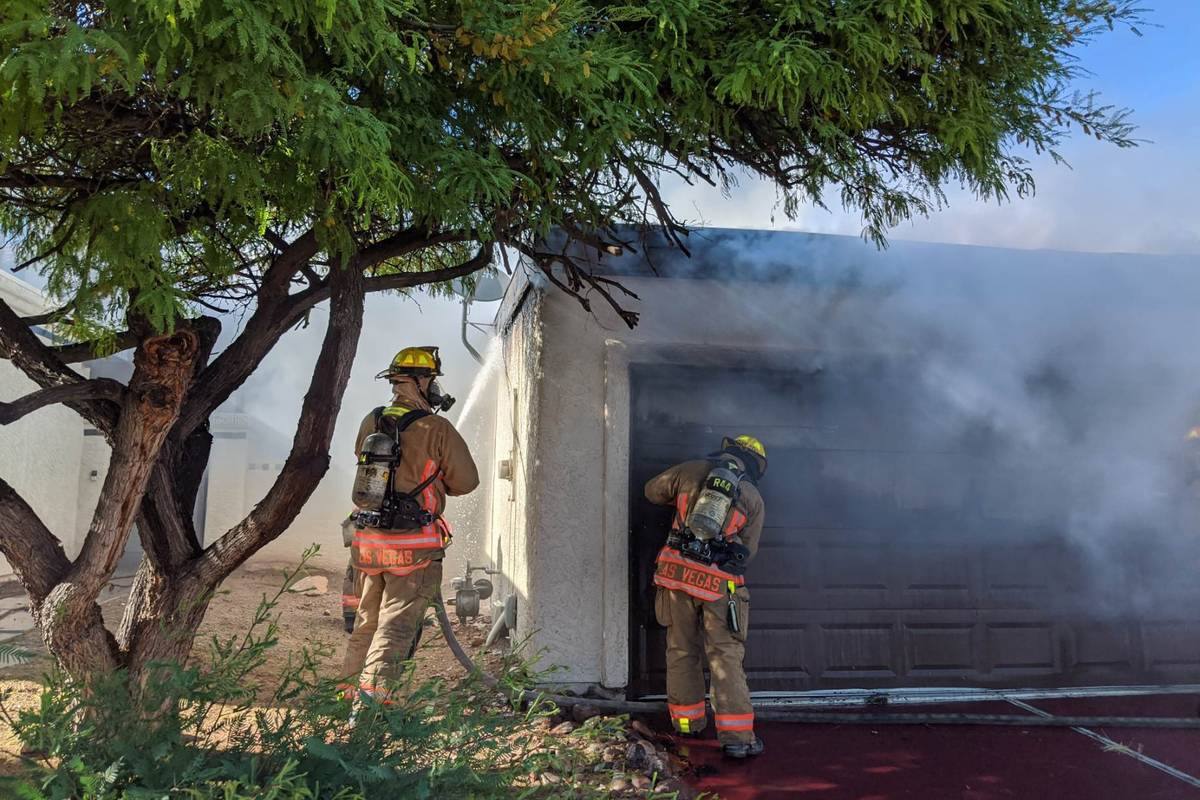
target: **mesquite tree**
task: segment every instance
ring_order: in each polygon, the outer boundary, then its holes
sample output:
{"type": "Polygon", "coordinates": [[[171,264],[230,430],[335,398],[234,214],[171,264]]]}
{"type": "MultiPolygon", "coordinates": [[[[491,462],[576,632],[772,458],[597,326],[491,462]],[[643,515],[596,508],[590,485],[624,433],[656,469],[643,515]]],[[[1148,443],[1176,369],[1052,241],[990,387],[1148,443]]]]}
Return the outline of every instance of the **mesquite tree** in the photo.
{"type": "Polygon", "coordinates": [[[1124,147],[1132,143],[1125,114],[1074,92],[1076,47],[1138,14],[1125,0],[428,0],[6,0],[0,18],[0,220],[27,268],[42,272],[59,308],[23,319],[0,301],[0,352],[43,388],[0,407],[3,424],[63,402],[97,428],[112,446],[112,461],[81,552],[73,561],[27,503],[0,480],[0,545],[29,594],[35,618],[53,655],[77,679],[123,667],[136,677],[150,660],[185,657],[213,589],[252,554],[287,528],[328,467],[328,448],[361,327],[365,293],[444,283],[489,267],[495,252],[516,253],[582,302],[609,302],[633,325],[620,288],[544,243],[567,238],[611,253],[619,228],[659,226],[682,248],[687,232],[665,203],[658,184],[666,175],[726,187],[742,172],[773,181],[787,214],[832,192],[863,215],[866,233],[880,240],[888,226],[941,205],[943,186],[958,183],[989,199],[1032,189],[1027,154],[1052,151],[1073,128],[1124,147]],[[329,302],[329,322],[286,463],[264,498],[244,520],[204,547],[193,528],[191,514],[210,448],[207,420],[315,304],[329,302]],[[95,602],[135,527],[145,553],[120,627],[106,630],[95,602]],[[132,349],[134,372],[128,384],[84,377],[70,366],[94,355],[132,349]],[[219,350],[220,311],[246,313],[241,332],[219,350]],[[67,345],[36,334],[45,325],[67,345]]]}

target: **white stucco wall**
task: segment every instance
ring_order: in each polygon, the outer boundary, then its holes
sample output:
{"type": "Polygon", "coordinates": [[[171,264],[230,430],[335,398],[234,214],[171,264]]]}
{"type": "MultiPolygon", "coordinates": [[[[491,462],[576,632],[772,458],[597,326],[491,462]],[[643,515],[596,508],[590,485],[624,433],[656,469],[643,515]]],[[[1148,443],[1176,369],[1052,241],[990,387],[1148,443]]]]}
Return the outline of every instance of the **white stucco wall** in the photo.
{"type": "MultiPolygon", "coordinates": [[[[208,472],[208,482],[205,527],[205,543],[211,543],[244,518],[247,503],[246,468],[248,461],[247,438],[215,437],[212,443],[208,472]]],[[[222,432],[245,434],[244,430],[237,431],[230,427],[222,432]]]]}
{"type": "Polygon", "coordinates": [[[111,455],[111,450],[103,436],[97,434],[89,435],[81,435],[77,498],[76,522],[73,541],[63,543],[69,557],[74,558],[79,553],[88,530],[106,478],[111,455]],[[91,472],[97,473],[93,479],[91,472]]]}
{"type": "Polygon", "coordinates": [[[491,522],[486,551],[489,565],[501,572],[494,579],[497,586],[496,599],[499,603],[513,594],[517,599],[517,628],[515,640],[523,643],[538,626],[537,605],[531,603],[531,532],[537,524],[541,511],[535,491],[540,467],[532,442],[536,441],[537,405],[540,391],[542,323],[539,297],[532,293],[526,300],[521,313],[502,337],[502,374],[496,382],[494,469],[490,478],[491,522]],[[499,465],[504,460],[511,465],[510,477],[502,477],[499,465]]]}
{"type": "MultiPolygon", "coordinates": [[[[64,406],[57,405],[35,411],[10,425],[0,427],[0,474],[30,505],[52,532],[61,539],[69,553],[75,547],[79,464],[81,457],[83,422],[74,412],[64,406]]],[[[46,311],[45,299],[35,288],[0,271],[0,296],[19,314],[23,316],[46,311]]],[[[39,388],[7,360],[0,360],[0,401],[11,401],[39,388]]],[[[11,570],[6,562],[0,557],[0,574],[9,574],[11,570]]]]}
{"type": "MultiPolygon", "coordinates": [[[[83,424],[75,413],[62,405],[40,409],[8,426],[0,426],[0,474],[29,504],[51,531],[61,539],[69,555],[77,549],[76,527],[78,476],[81,453],[83,424]]],[[[7,361],[0,361],[0,400],[10,401],[36,390],[37,386],[7,361]]],[[[7,563],[0,563],[3,573],[10,572],[7,563]]]]}

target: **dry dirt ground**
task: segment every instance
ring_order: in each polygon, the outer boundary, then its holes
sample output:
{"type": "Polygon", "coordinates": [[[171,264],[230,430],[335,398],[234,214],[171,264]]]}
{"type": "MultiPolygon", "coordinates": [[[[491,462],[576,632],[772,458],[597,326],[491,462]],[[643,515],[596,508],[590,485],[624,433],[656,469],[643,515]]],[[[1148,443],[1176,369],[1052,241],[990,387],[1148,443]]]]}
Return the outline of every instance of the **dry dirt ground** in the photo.
{"type": "MultiPolygon", "coordinates": [[[[341,613],[341,573],[310,565],[306,576],[281,598],[272,615],[278,617],[278,643],[267,662],[252,676],[265,691],[276,685],[289,659],[303,648],[328,652],[320,661],[322,672],[331,677],[339,675],[346,639],[341,613]]],[[[593,751],[597,761],[594,776],[586,779],[596,789],[599,781],[611,797],[672,797],[680,789],[683,797],[691,794],[677,782],[660,774],[652,779],[646,775],[648,763],[671,774],[683,766],[655,747],[656,736],[640,725],[629,731],[628,741],[615,741],[593,751]],[[652,782],[667,793],[650,789],[652,782]]],[[[203,658],[213,637],[243,636],[263,599],[277,594],[289,565],[252,562],[231,577],[211,604],[193,650],[193,657],[203,658]]],[[[4,713],[11,714],[37,706],[42,677],[51,665],[36,631],[31,631],[9,641],[35,654],[31,662],[0,668],[0,693],[4,713]]],[[[415,659],[422,675],[459,678],[464,672],[447,647],[431,611],[415,659]]],[[[457,638],[477,662],[494,675],[503,660],[499,647],[483,652],[489,623],[482,617],[460,623],[451,611],[457,638]]],[[[0,774],[13,774],[20,768],[19,745],[7,721],[0,714],[0,774]]],[[[129,579],[117,580],[101,601],[106,619],[115,628],[128,589],[129,579]]],[[[565,714],[541,724],[549,737],[568,735],[577,723],[565,714]]],[[[552,789],[550,796],[574,797],[560,776],[542,776],[531,779],[552,789]]],[[[0,585],[0,594],[13,588],[0,585]]]]}

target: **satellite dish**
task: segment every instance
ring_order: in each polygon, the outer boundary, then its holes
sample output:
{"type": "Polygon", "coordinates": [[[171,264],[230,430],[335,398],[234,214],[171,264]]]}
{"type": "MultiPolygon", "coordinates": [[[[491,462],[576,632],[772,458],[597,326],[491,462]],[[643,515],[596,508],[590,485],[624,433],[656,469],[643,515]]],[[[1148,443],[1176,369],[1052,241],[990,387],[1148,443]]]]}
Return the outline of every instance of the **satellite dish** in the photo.
{"type": "Polygon", "coordinates": [[[505,291],[505,285],[493,274],[489,273],[477,274],[474,280],[474,287],[473,292],[465,279],[459,279],[452,284],[452,291],[457,295],[471,302],[493,302],[503,298],[505,291]]]}

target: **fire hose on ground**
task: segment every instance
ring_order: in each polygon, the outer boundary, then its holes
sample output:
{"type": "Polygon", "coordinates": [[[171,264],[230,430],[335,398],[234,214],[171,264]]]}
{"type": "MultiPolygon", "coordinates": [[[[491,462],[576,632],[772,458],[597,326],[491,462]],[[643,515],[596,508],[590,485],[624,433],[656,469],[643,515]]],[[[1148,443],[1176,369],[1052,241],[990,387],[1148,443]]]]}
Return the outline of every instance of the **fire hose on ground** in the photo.
{"type": "MultiPolygon", "coordinates": [[[[1036,716],[993,714],[938,713],[863,713],[819,712],[767,707],[754,710],[756,720],[777,722],[836,725],[956,725],[1083,728],[1110,727],[1176,729],[1200,729],[1200,718],[1107,716],[1036,716]]],[[[525,702],[551,701],[561,708],[586,705],[601,712],[621,714],[667,714],[667,705],[661,702],[627,701],[548,693],[527,690],[521,694],[525,702]]],[[[500,686],[499,680],[477,665],[456,638],[440,592],[434,605],[442,633],[452,653],[466,671],[476,676],[492,689],[500,686]]]]}

